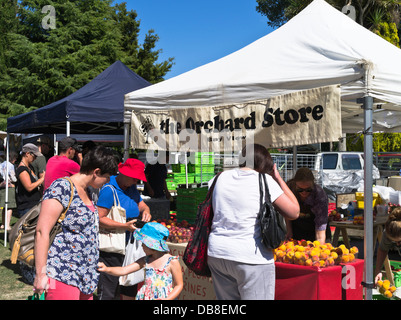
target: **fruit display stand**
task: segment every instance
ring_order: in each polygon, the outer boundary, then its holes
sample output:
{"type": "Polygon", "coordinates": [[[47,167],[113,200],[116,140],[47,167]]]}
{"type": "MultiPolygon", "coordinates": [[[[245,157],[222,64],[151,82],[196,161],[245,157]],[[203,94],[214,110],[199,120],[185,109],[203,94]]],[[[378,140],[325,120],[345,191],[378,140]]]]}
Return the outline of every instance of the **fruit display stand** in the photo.
{"type": "Polygon", "coordinates": [[[303,266],[278,262],[275,263],[276,269],[276,283],[275,300],[362,300],[363,293],[361,284],[363,277],[363,266],[364,262],[359,258],[350,263],[331,266],[323,268],[312,266],[303,266]]]}
{"type": "Polygon", "coordinates": [[[330,243],[324,243],[322,244],[318,241],[296,240],[287,240],[274,251],[274,255],[276,271],[276,300],[362,300],[362,284],[364,261],[356,259],[359,250],[356,246],[348,249],[343,245],[335,247],[330,243]]]}
{"type": "Polygon", "coordinates": [[[178,299],[181,300],[215,300],[216,298],[211,278],[207,277],[202,277],[195,274],[195,273],[188,269],[182,259],[187,243],[177,243],[167,242],[170,249],[170,253],[174,256],[179,256],[179,261],[182,268],[184,285],[183,289],[178,299]]]}

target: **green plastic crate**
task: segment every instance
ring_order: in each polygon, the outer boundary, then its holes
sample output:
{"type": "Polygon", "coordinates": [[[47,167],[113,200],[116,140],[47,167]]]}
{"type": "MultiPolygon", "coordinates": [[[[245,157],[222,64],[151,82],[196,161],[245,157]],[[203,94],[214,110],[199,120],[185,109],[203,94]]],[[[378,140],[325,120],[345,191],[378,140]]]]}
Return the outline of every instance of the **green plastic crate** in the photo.
{"type": "MultiPolygon", "coordinates": [[[[394,279],[394,284],[397,288],[400,287],[401,287],[401,271],[393,271],[394,279]]],[[[390,260],[390,265],[396,269],[401,269],[401,261],[396,261],[390,260]]]]}
{"type": "Polygon", "coordinates": [[[196,152],[195,154],[195,158],[196,164],[214,164],[215,157],[214,156],[214,152],[196,152]]]}
{"type": "Polygon", "coordinates": [[[215,165],[213,164],[206,164],[204,165],[196,165],[195,168],[195,172],[196,174],[205,173],[213,173],[214,175],[215,169],[215,165]]]}
{"type": "Polygon", "coordinates": [[[195,176],[194,178],[196,183],[202,183],[210,181],[215,175],[214,173],[203,173],[201,174],[195,174],[195,176]]]}

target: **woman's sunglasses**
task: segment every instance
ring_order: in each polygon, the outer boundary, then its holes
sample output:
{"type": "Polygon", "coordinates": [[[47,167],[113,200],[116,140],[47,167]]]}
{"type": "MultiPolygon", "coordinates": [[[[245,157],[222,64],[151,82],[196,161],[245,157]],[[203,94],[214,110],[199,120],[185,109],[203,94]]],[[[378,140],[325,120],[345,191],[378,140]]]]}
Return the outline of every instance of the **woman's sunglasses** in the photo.
{"type": "Polygon", "coordinates": [[[312,192],[312,188],[304,188],[306,189],[302,188],[297,188],[297,190],[296,190],[298,193],[307,192],[309,193],[312,192]]]}

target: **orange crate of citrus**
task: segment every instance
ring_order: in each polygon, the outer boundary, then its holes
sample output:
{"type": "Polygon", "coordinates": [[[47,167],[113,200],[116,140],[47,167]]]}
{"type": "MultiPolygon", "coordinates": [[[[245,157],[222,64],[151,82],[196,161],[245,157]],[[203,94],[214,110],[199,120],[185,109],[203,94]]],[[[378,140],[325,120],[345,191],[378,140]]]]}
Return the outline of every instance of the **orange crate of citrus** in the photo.
{"type": "Polygon", "coordinates": [[[280,246],[274,250],[274,257],[275,261],[280,262],[305,266],[327,267],[340,264],[341,263],[348,263],[354,261],[358,252],[358,248],[354,247],[347,249],[343,244],[338,247],[333,247],[331,243],[326,243],[322,244],[318,241],[294,240],[290,240],[285,242],[280,246]]]}

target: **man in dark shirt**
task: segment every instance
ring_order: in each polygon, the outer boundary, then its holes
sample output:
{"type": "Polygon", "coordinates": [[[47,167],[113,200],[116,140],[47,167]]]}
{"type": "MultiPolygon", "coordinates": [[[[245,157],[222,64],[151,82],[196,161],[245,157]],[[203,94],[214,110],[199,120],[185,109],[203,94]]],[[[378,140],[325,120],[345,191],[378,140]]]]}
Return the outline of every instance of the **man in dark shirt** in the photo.
{"type": "Polygon", "coordinates": [[[152,198],[166,199],[170,199],[171,196],[167,187],[166,181],[167,177],[167,168],[165,164],[156,163],[152,165],[148,163],[145,169],[145,174],[147,178],[147,182],[145,183],[145,187],[144,194],[149,196],[152,198]]]}

